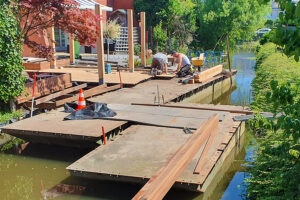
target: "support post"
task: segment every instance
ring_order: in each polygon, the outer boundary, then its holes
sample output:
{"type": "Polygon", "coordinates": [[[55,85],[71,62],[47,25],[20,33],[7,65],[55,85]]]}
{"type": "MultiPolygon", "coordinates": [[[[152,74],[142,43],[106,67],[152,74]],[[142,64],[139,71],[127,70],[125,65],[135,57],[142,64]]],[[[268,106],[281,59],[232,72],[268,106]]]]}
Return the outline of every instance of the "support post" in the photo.
{"type": "Polygon", "coordinates": [[[51,54],[50,67],[55,69],[57,68],[56,65],[55,50],[55,39],[54,30],[54,26],[53,26],[48,29],[49,35],[49,43],[51,50],[51,54]]]}
{"type": "Polygon", "coordinates": [[[128,51],[129,57],[128,62],[129,70],[130,72],[134,72],[134,52],[133,35],[133,11],[132,9],[128,9],[127,12],[128,29],[128,51]]]}
{"type": "MultiPolygon", "coordinates": [[[[97,25],[99,28],[99,30],[97,36],[97,52],[98,66],[99,84],[99,85],[103,85],[105,83],[104,76],[105,70],[104,57],[104,53],[103,36],[103,29],[102,20],[98,21],[97,20],[97,25]]],[[[99,5],[95,5],[95,14],[98,15],[102,16],[102,11],[100,5],[98,4],[99,5]]]]}
{"type": "Polygon", "coordinates": [[[232,78],[231,69],[230,54],[229,43],[228,34],[226,37],[227,51],[228,63],[230,74],[231,86],[232,84],[232,78]]]}
{"type": "Polygon", "coordinates": [[[70,63],[71,65],[75,64],[75,53],[74,42],[74,38],[73,34],[69,33],[69,47],[70,59],[70,63]]]}
{"type": "Polygon", "coordinates": [[[145,16],[145,12],[141,12],[140,14],[141,26],[141,62],[142,66],[146,66],[147,65],[146,60],[146,31],[145,16]]]}

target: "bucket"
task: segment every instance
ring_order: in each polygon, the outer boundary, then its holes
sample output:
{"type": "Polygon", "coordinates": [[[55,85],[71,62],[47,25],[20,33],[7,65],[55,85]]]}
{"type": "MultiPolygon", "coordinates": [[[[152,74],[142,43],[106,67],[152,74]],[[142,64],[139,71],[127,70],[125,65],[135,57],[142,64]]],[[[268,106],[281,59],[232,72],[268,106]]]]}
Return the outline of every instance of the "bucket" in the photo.
{"type": "Polygon", "coordinates": [[[105,64],[105,72],[106,74],[110,74],[111,72],[111,64],[105,64]]]}

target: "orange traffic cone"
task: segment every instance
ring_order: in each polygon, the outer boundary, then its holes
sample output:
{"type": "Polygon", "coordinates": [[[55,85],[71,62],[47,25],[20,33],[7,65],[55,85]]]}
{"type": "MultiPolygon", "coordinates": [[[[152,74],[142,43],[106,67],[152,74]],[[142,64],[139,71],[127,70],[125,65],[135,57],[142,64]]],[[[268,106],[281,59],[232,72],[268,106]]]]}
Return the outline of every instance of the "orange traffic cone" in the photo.
{"type": "Polygon", "coordinates": [[[76,111],[80,110],[86,107],[86,103],[84,97],[83,90],[81,89],[80,88],[79,97],[78,103],[76,111]]]}

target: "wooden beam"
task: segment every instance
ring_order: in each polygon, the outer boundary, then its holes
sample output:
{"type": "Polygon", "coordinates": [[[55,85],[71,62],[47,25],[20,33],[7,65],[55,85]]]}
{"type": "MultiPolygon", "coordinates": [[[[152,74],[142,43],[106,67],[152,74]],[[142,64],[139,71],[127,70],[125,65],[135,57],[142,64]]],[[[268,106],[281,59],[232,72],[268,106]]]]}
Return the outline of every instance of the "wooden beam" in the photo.
{"type": "MultiPolygon", "coordinates": [[[[93,96],[98,95],[111,91],[115,90],[120,89],[120,85],[117,85],[109,87],[105,84],[98,86],[85,91],[84,92],[84,97],[87,98],[93,96]]],[[[68,98],[57,101],[56,102],[56,107],[58,107],[66,103],[73,102],[73,101],[77,101],[79,98],[79,94],[75,95],[75,96],[68,98]]]]}
{"type": "Polygon", "coordinates": [[[73,64],[75,64],[75,51],[74,42],[74,38],[73,34],[69,33],[69,46],[70,58],[70,62],[71,66],[73,64]]]}
{"type": "MultiPolygon", "coordinates": [[[[218,108],[202,107],[197,107],[185,106],[173,105],[169,105],[163,104],[165,105],[159,105],[162,107],[179,108],[186,109],[203,110],[216,111],[220,111],[234,113],[244,114],[249,115],[247,114],[251,114],[255,113],[253,111],[241,110],[224,109],[218,108]]],[[[146,104],[136,103],[132,103],[132,105],[149,106],[160,106],[156,104],[146,104]]]]}
{"type": "MultiPolygon", "coordinates": [[[[42,103],[38,105],[34,106],[40,109],[55,109],[56,107],[55,102],[45,102],[43,103],[42,103]]],[[[25,102],[24,105],[29,108],[31,108],[32,102],[33,101],[27,101],[29,102],[25,102]]]]}
{"type": "Polygon", "coordinates": [[[208,160],[207,155],[208,152],[211,148],[214,140],[216,136],[217,130],[217,128],[216,128],[211,131],[211,134],[207,140],[207,142],[202,152],[195,169],[194,172],[194,174],[200,174],[200,173],[203,169],[205,164],[208,160]]]}
{"type": "MultiPolygon", "coordinates": [[[[96,22],[98,23],[96,23],[99,28],[97,38],[97,48],[98,66],[99,84],[99,85],[103,85],[105,82],[104,77],[105,69],[104,56],[104,52],[103,35],[103,29],[102,20],[98,21],[96,22]]],[[[98,4],[96,5],[95,6],[95,11],[96,15],[102,16],[102,10],[99,4],[98,4]]]]}
{"type": "Polygon", "coordinates": [[[129,70],[130,72],[134,72],[134,51],[133,34],[133,10],[131,9],[127,9],[127,15],[128,31],[128,51],[129,57],[128,62],[129,70]]]}
{"type": "Polygon", "coordinates": [[[55,69],[57,68],[56,64],[55,51],[56,53],[55,46],[55,41],[54,26],[53,26],[49,28],[48,27],[49,37],[49,45],[51,49],[51,54],[50,67],[55,69]]]}
{"type": "Polygon", "coordinates": [[[156,174],[152,176],[150,180],[144,186],[133,198],[133,200],[158,200],[163,198],[185,169],[204,143],[208,138],[212,131],[216,131],[214,130],[218,128],[219,118],[218,114],[216,114],[209,118],[202,124],[200,128],[195,131],[192,136],[190,136],[186,143],[179,148],[178,150],[156,174]]]}
{"type": "Polygon", "coordinates": [[[40,98],[36,100],[35,101],[35,105],[39,105],[40,104],[51,100],[55,98],[59,97],[63,95],[68,94],[77,90],[87,87],[87,83],[86,83],[73,87],[63,90],[53,94],[51,94],[47,96],[40,98]]]}
{"type": "Polygon", "coordinates": [[[141,25],[140,29],[141,27],[141,62],[142,66],[146,66],[147,65],[146,60],[146,25],[145,16],[145,12],[141,12],[140,15],[141,25]]]}

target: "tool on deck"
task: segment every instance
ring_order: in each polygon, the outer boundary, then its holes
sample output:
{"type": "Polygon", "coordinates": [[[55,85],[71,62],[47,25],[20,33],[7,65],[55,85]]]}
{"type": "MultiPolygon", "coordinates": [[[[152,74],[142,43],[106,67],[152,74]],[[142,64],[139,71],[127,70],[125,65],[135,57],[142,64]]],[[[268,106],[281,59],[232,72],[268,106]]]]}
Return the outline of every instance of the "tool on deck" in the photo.
{"type": "Polygon", "coordinates": [[[34,79],[33,88],[32,103],[31,108],[31,112],[30,116],[32,117],[33,116],[33,112],[34,102],[35,92],[36,78],[36,74],[34,74],[34,79]]]}

